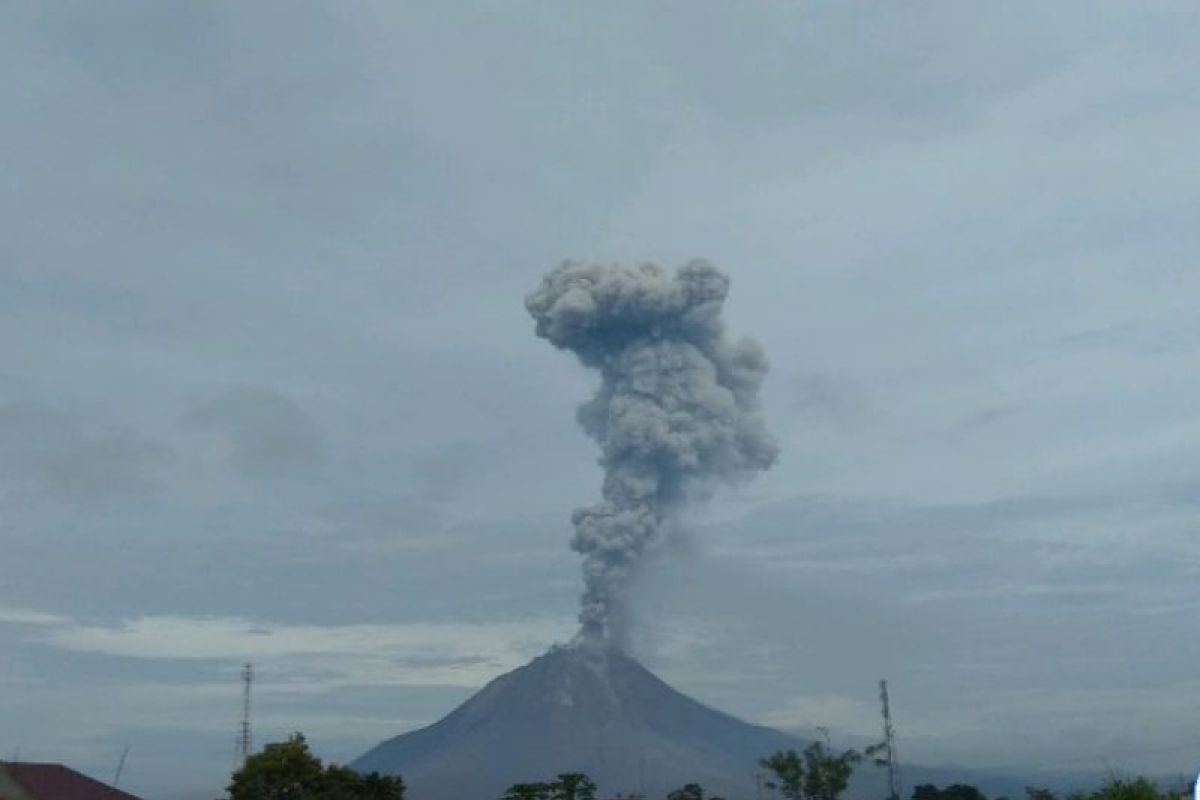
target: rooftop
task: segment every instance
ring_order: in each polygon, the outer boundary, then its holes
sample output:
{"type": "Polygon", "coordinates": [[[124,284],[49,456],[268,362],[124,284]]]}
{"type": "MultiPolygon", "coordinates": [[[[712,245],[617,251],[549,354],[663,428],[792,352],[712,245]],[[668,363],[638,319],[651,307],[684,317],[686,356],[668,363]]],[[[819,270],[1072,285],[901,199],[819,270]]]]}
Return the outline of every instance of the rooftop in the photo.
{"type": "Polygon", "coordinates": [[[135,796],[100,782],[60,764],[47,763],[5,762],[0,761],[0,800],[140,800],[135,796]]]}

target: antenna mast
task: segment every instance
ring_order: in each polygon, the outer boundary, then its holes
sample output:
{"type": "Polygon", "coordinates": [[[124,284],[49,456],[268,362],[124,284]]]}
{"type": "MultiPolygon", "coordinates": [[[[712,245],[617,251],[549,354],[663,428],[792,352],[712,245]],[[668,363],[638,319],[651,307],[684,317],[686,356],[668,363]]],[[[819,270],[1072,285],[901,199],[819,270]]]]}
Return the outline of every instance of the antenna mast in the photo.
{"type": "Polygon", "coordinates": [[[880,698],[882,706],[883,727],[885,751],[885,758],[888,776],[889,800],[899,800],[898,773],[893,727],[891,719],[887,680],[880,680],[880,698]]]}
{"type": "Polygon", "coordinates": [[[112,784],[112,788],[118,788],[120,779],[123,771],[130,748],[128,744],[124,749],[119,760],[112,784]]]}
{"type": "Polygon", "coordinates": [[[242,668],[241,675],[243,686],[243,713],[239,729],[238,748],[238,757],[243,764],[252,752],[251,713],[251,690],[253,679],[253,665],[247,661],[242,668]]]}

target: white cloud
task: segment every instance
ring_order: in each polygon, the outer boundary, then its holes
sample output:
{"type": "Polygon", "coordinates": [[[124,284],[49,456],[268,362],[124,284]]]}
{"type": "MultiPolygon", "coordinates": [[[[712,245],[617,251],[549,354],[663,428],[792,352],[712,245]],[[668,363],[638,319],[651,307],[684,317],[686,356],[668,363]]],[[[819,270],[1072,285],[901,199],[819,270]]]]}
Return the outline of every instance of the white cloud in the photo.
{"type": "Polygon", "coordinates": [[[69,623],[68,618],[52,613],[16,607],[0,605],[0,624],[7,624],[33,626],[53,626],[69,623]]]}
{"type": "Polygon", "coordinates": [[[40,636],[42,642],[69,651],[144,659],[254,662],[296,691],[313,690],[332,685],[480,686],[501,671],[515,668],[557,641],[565,641],[575,632],[571,618],[545,618],[519,622],[316,625],[281,624],[240,619],[151,616],[128,620],[114,627],[61,622],[40,636]]]}

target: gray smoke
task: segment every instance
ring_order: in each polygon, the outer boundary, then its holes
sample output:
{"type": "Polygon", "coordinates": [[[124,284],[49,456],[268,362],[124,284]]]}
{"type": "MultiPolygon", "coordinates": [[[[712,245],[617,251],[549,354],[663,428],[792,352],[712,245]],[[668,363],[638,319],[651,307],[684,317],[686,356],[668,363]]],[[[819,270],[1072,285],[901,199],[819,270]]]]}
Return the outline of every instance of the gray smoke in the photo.
{"type": "Polygon", "coordinates": [[[574,511],[572,548],[584,556],[585,588],[580,616],[582,638],[623,646],[626,626],[625,593],[641,559],[669,515],[689,495],[706,490],[718,481],[731,481],[770,467],[778,452],[758,412],[757,391],[768,369],[761,347],[751,340],[726,341],[720,313],[729,288],[729,279],[704,261],[691,261],[672,275],[651,263],[632,268],[567,262],[546,276],[537,290],[526,298],[526,308],[536,321],[536,333],[557,347],[575,353],[586,366],[599,370],[603,381],[595,397],[578,408],[578,420],[585,431],[600,444],[605,474],[601,503],[574,511]]]}

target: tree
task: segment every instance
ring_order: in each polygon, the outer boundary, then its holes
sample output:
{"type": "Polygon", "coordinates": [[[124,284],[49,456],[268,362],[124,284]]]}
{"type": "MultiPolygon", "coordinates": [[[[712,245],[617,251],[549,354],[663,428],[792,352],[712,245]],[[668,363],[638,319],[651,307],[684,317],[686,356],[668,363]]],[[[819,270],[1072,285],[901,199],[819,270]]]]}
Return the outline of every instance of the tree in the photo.
{"type": "MultiPolygon", "coordinates": [[[[976,786],[964,784],[953,784],[943,789],[939,788],[932,784],[925,784],[914,787],[911,800],[988,800],[985,796],[976,786]]],[[[1047,798],[1041,798],[1041,800],[1047,800],[1047,798]]]]}
{"type": "Polygon", "coordinates": [[[845,790],[855,767],[862,759],[862,754],[852,749],[835,756],[823,742],[813,742],[800,755],[795,750],[779,751],[767,758],[761,759],[760,764],[774,774],[776,780],[767,782],[769,788],[777,790],[788,800],[837,800],[845,790]]]}
{"type": "Polygon", "coordinates": [[[531,782],[514,784],[507,789],[501,800],[596,800],[597,785],[586,775],[581,773],[562,773],[557,776],[557,780],[552,782],[531,782]]]}
{"type": "Polygon", "coordinates": [[[1096,792],[1075,792],[1060,796],[1049,790],[1031,787],[1026,787],[1026,800],[1170,800],[1170,793],[1162,792],[1155,783],[1143,777],[1124,778],[1112,774],[1096,792]]]}
{"type": "Polygon", "coordinates": [[[248,757],[242,767],[233,773],[228,790],[229,800],[404,800],[404,785],[399,777],[380,776],[376,773],[362,775],[346,767],[331,765],[325,769],[320,760],[312,754],[303,735],[298,732],[281,743],[268,744],[261,752],[248,757]]]}
{"type": "Polygon", "coordinates": [[[564,773],[558,775],[558,780],[551,785],[551,794],[552,800],[595,800],[597,786],[587,775],[580,773],[564,773]]]}
{"type": "Polygon", "coordinates": [[[543,782],[515,783],[507,789],[501,800],[551,800],[554,784],[543,782]]]}
{"type": "Polygon", "coordinates": [[[324,777],[324,785],[319,796],[320,800],[402,800],[404,793],[404,786],[399,777],[382,776],[375,772],[363,775],[345,766],[330,765],[326,769],[324,777]]]}
{"type": "Polygon", "coordinates": [[[682,787],[671,792],[667,796],[667,800],[704,800],[704,794],[703,789],[699,784],[689,783],[682,787]]]}
{"type": "Polygon", "coordinates": [[[1026,786],[1025,789],[1027,800],[1058,800],[1056,794],[1050,790],[1036,787],[1026,786]]]}
{"type": "Polygon", "coordinates": [[[305,737],[297,732],[284,742],[267,744],[261,752],[248,757],[242,767],[233,773],[228,790],[230,800],[309,800],[317,796],[322,787],[323,771],[321,762],[310,752],[305,737]]]}
{"type": "Polygon", "coordinates": [[[1122,778],[1114,776],[1110,776],[1099,791],[1091,795],[1089,800],[1162,800],[1163,796],[1155,783],[1144,777],[1131,778],[1122,778]]]}
{"type": "Polygon", "coordinates": [[[401,777],[397,775],[383,775],[374,771],[365,775],[361,775],[359,784],[360,790],[359,797],[365,800],[404,800],[406,788],[401,777]]]}

